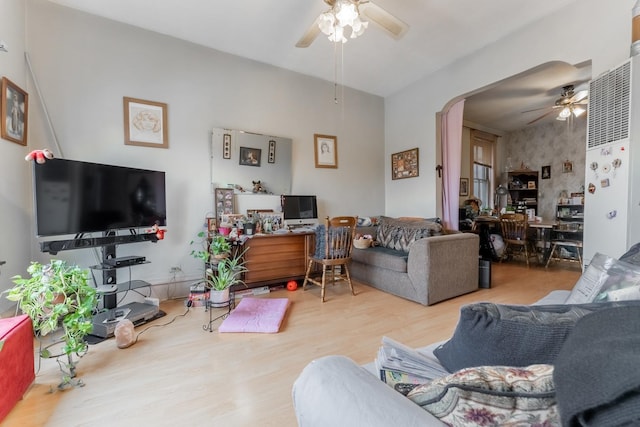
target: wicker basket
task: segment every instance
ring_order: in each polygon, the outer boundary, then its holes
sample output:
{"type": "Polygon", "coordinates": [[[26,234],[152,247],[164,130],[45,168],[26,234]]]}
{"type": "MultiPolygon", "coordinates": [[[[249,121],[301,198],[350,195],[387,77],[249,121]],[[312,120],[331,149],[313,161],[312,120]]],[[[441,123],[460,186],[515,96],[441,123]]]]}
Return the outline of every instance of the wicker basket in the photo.
{"type": "Polygon", "coordinates": [[[373,240],[369,239],[359,238],[361,239],[354,239],[353,243],[356,248],[359,249],[365,249],[370,247],[373,240]]]}

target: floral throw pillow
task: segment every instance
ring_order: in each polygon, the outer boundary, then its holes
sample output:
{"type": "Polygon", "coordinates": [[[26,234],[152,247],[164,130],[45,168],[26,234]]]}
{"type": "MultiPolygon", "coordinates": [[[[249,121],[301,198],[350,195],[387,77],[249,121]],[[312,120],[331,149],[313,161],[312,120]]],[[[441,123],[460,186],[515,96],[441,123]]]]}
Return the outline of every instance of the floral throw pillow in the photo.
{"type": "Polygon", "coordinates": [[[454,426],[503,425],[516,426],[560,426],[560,418],[557,409],[553,379],[553,365],[538,364],[520,368],[497,366],[487,366],[464,369],[452,374],[419,386],[411,390],[407,397],[446,424],[454,426]]]}

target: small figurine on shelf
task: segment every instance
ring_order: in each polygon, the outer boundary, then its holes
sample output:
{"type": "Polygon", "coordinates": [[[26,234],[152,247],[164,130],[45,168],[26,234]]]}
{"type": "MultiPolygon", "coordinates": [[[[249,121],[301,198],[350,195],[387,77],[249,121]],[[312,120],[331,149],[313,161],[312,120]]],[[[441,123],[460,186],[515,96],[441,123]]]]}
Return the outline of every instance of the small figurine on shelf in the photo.
{"type": "Polygon", "coordinates": [[[263,226],[263,229],[264,233],[271,233],[273,230],[272,225],[271,218],[265,218],[263,226]]]}

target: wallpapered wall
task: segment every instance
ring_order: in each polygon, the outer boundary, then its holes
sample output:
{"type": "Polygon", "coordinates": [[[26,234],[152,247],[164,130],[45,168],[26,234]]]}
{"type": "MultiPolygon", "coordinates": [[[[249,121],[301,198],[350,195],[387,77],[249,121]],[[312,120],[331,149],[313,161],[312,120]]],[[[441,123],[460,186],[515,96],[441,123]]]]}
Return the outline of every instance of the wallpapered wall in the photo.
{"type": "MultiPolygon", "coordinates": [[[[574,119],[573,123],[559,121],[526,128],[504,135],[504,158],[511,160],[512,169],[521,169],[522,164],[526,168],[539,171],[539,196],[538,216],[542,216],[546,220],[554,219],[558,196],[563,190],[568,193],[584,191],[584,180],[586,145],[586,118],[574,119]],[[542,166],[550,166],[551,173],[549,179],[542,179],[542,166]],[[572,172],[563,173],[563,164],[566,160],[573,163],[572,172]]],[[[506,177],[503,176],[502,182],[506,182],[506,177]]]]}

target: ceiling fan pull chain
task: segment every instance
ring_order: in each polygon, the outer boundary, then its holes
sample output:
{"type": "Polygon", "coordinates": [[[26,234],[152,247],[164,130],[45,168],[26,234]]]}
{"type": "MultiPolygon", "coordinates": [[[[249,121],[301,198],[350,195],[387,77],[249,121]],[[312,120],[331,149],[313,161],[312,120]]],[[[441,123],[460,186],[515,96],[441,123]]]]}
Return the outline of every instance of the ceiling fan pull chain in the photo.
{"type": "Polygon", "coordinates": [[[338,86],[337,82],[338,74],[337,70],[338,68],[338,63],[337,42],[334,42],[334,104],[338,104],[337,92],[338,90],[337,86],[338,86]]]}

